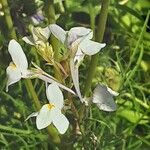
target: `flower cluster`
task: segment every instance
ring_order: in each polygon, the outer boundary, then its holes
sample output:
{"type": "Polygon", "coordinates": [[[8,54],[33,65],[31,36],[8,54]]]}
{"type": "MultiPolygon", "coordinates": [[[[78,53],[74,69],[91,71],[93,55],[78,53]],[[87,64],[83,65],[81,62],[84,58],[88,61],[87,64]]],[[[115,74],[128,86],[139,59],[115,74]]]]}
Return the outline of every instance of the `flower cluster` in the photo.
{"type": "MultiPolygon", "coordinates": [[[[72,28],[68,31],[63,30],[61,27],[55,24],[52,24],[44,28],[36,27],[32,27],[31,30],[32,36],[27,36],[22,38],[26,43],[36,47],[36,48],[40,53],[45,60],[51,62],[52,65],[57,66],[63,71],[65,70],[60,63],[56,62],[54,56],[54,52],[52,47],[48,40],[51,34],[57,38],[66,48],[68,53],[70,70],[73,83],[76,93],[70,88],[60,82],[55,78],[44,71],[41,68],[34,64],[35,68],[33,69],[28,69],[28,62],[22,48],[18,42],[13,39],[9,42],[8,50],[12,58],[12,61],[6,70],[8,77],[7,86],[6,84],[6,89],[8,92],[8,86],[17,82],[22,78],[38,78],[50,84],[46,88],[46,95],[49,102],[48,104],[43,105],[39,112],[35,112],[28,116],[27,119],[31,117],[36,117],[36,124],[38,129],[42,129],[46,127],[52,123],[58,130],[60,134],[64,134],[68,128],[69,124],[68,120],[61,111],[64,105],[64,97],[62,91],[59,89],[61,88],[70,92],[78,97],[82,103],[86,102],[81,93],[79,85],[79,67],[84,58],[85,54],[90,56],[98,53],[101,49],[105,47],[106,43],[99,43],[91,40],[93,36],[93,33],[91,29],[82,27],[76,27],[72,28]]],[[[112,97],[119,95],[106,86],[98,84],[94,90],[92,100],[94,104],[95,102],[100,109],[106,111],[112,111],[116,110],[116,105],[112,97]]]]}

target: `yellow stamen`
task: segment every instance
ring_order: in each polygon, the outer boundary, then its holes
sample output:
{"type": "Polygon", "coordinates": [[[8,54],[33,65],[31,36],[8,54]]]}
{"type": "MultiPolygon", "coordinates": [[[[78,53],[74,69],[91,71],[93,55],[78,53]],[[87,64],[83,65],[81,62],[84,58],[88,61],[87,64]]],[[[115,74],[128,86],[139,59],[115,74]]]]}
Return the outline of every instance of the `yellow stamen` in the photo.
{"type": "Polygon", "coordinates": [[[51,103],[47,104],[47,106],[49,110],[53,108],[54,107],[56,107],[52,104],[51,103]]]}
{"type": "Polygon", "coordinates": [[[16,69],[17,66],[12,62],[8,65],[14,69],[16,69]]]}

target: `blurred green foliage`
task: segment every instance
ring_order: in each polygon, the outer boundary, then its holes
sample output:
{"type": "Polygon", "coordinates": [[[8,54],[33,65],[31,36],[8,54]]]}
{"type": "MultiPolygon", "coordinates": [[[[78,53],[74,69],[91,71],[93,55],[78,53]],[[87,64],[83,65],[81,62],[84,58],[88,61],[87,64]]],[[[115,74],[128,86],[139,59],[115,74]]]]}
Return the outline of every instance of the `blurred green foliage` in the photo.
{"type": "MultiPolygon", "coordinates": [[[[150,80],[150,20],[147,24],[140,42],[137,48],[136,53],[131,61],[131,57],[134,50],[138,43],[146,17],[150,8],[150,0],[111,0],[109,8],[109,14],[104,39],[107,44],[106,48],[99,54],[99,64],[97,67],[96,75],[93,81],[93,85],[97,82],[107,83],[112,89],[117,90],[120,94],[116,99],[118,106],[117,112],[112,113],[102,112],[96,107],[94,105],[88,109],[87,113],[82,121],[83,135],[75,135],[70,127],[68,132],[64,135],[62,137],[65,147],[78,150],[83,149],[96,150],[146,150],[150,149],[150,80]],[[143,54],[141,59],[138,64],[137,62],[143,48],[143,54]],[[128,77],[132,74],[131,78],[128,81],[128,77]]],[[[27,122],[23,122],[29,114],[35,109],[31,99],[30,93],[27,93],[23,80],[20,82],[10,87],[9,93],[5,93],[6,77],[5,69],[10,61],[10,57],[7,50],[8,43],[10,39],[9,32],[6,25],[3,10],[4,9],[0,1],[0,149],[57,149],[55,145],[49,140],[45,130],[39,131],[35,129],[35,120],[33,119],[27,122]]],[[[39,26],[44,26],[48,25],[48,20],[44,8],[48,4],[43,0],[8,0],[9,6],[13,20],[14,26],[21,44],[24,46],[24,50],[27,55],[28,61],[32,61],[42,66],[50,71],[50,67],[44,65],[44,60],[37,54],[33,48],[24,44],[21,40],[22,36],[29,34],[29,25],[34,24],[30,18],[39,10],[43,11],[44,20],[39,22],[39,26]]],[[[95,19],[95,28],[97,28],[98,18],[101,2],[98,0],[67,0],[63,1],[59,0],[54,0],[57,23],[58,24],[67,30],[74,26],[81,26],[90,27],[90,18],[91,13],[89,8],[91,4],[93,11],[93,15],[95,19]]],[[[33,80],[34,86],[43,105],[45,101],[45,88],[44,83],[36,79],[33,80]]],[[[87,71],[85,66],[89,66],[89,59],[87,57],[80,68],[81,74],[80,72],[81,89],[83,90],[85,78],[85,75],[87,71]]],[[[78,106],[78,102],[76,100],[74,104],[78,106]]],[[[71,120],[69,112],[67,117],[71,120]]]]}

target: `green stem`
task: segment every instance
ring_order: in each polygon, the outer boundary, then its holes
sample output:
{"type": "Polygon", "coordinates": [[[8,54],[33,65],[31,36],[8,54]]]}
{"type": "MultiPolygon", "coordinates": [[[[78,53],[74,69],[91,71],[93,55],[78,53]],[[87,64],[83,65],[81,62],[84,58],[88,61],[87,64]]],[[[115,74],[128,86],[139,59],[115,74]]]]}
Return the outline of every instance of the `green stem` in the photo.
{"type": "Polygon", "coordinates": [[[50,23],[51,24],[56,22],[55,17],[55,11],[54,4],[54,0],[45,0],[45,7],[44,5],[45,9],[45,13],[48,19],[48,23],[50,23]]]}
{"type": "Polygon", "coordinates": [[[96,18],[95,14],[94,10],[95,11],[93,7],[91,2],[90,1],[88,7],[89,7],[90,21],[90,26],[93,31],[93,41],[95,38],[95,16],[96,18]]]}
{"type": "Polygon", "coordinates": [[[25,85],[28,92],[31,96],[34,103],[38,111],[40,110],[41,106],[41,105],[36,93],[31,80],[30,79],[26,79],[25,81],[25,85]]]}
{"type": "Polygon", "coordinates": [[[1,0],[1,2],[3,6],[3,12],[4,10],[6,24],[9,31],[10,35],[9,34],[10,38],[18,39],[16,37],[16,33],[14,27],[13,28],[13,23],[10,12],[8,4],[8,1],[6,0],[1,0]]]}
{"type": "MultiPolygon", "coordinates": [[[[50,40],[52,46],[54,50],[54,60],[57,62],[59,62],[59,56],[60,44],[57,39],[53,36],[52,36],[50,40]]],[[[61,74],[62,74],[60,69],[55,63],[54,61],[54,66],[55,78],[58,79],[62,84],[64,82],[61,74]]]]}
{"type": "MultiPolygon", "coordinates": [[[[104,34],[106,24],[108,12],[109,0],[102,0],[102,5],[99,17],[99,20],[97,30],[96,38],[98,42],[102,42],[104,34]]],[[[85,89],[84,94],[87,96],[89,96],[89,93],[91,88],[92,80],[94,76],[96,68],[98,62],[98,58],[99,54],[95,54],[97,55],[92,56],[91,62],[89,68],[87,72],[89,72],[85,83],[85,89]]]]}

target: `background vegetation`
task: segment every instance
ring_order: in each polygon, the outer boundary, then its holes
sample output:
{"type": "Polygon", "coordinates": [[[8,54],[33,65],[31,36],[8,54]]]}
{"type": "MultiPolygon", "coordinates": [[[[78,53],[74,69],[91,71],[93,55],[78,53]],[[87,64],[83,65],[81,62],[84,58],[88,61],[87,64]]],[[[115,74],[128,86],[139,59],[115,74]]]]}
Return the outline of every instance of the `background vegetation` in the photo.
{"type": "MultiPolygon", "coordinates": [[[[99,30],[98,25],[101,20],[99,20],[99,14],[101,10],[101,5],[105,0],[67,0],[63,1],[59,0],[0,0],[0,149],[59,149],[66,149],[113,150],[150,150],[150,91],[150,33],[149,18],[150,0],[110,0],[107,22],[103,40],[107,45],[98,56],[98,64],[96,68],[96,73],[93,79],[92,90],[96,82],[105,82],[114,90],[121,94],[115,100],[118,106],[117,112],[110,113],[101,111],[94,105],[85,111],[84,116],[80,122],[80,126],[82,130],[82,135],[76,130],[70,127],[66,134],[61,136],[61,144],[56,144],[48,135],[46,130],[38,131],[35,126],[35,122],[34,118],[26,122],[24,121],[29,114],[36,110],[32,100],[32,95],[29,91],[24,80],[16,84],[11,86],[8,93],[5,92],[6,80],[6,69],[11,59],[7,50],[9,40],[17,37],[19,42],[23,47],[29,61],[35,62],[44,69],[50,72],[51,67],[47,66],[41,56],[36,53],[34,48],[24,43],[21,39],[24,36],[29,34],[29,28],[31,24],[37,26],[44,27],[50,23],[56,23],[67,30],[75,26],[82,26],[92,28],[96,34],[99,30]],[[32,20],[40,10],[43,16],[36,22],[32,20]]],[[[45,92],[45,86],[43,82],[33,78],[32,82],[38,97],[42,104],[46,103],[45,92]]],[[[86,69],[92,64],[88,56],[80,67],[80,72],[81,90],[84,91],[85,84],[88,70],[86,69]]],[[[75,123],[70,112],[68,112],[67,116],[71,122],[75,123]]],[[[78,101],[74,101],[78,111],[80,112],[81,108],[78,101]]],[[[96,36],[94,40],[98,40],[96,36]]]]}

